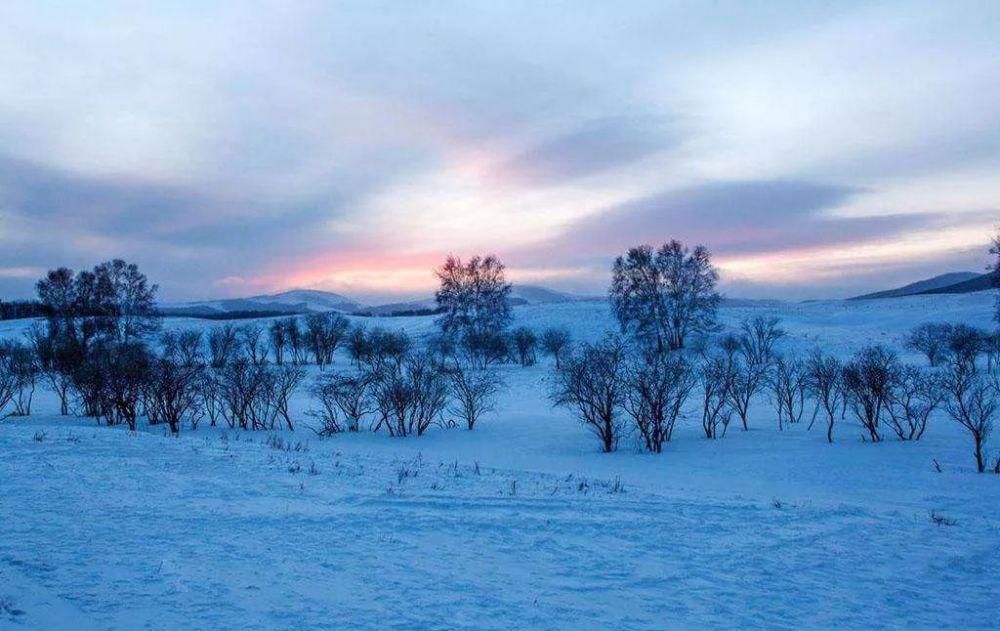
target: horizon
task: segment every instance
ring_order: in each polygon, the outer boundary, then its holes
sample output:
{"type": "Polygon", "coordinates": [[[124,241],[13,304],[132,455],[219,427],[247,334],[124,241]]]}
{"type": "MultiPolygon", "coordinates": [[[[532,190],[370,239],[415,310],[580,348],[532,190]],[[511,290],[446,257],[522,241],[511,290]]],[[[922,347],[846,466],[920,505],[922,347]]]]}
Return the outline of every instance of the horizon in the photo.
{"type": "Polygon", "coordinates": [[[1000,4],[908,2],[742,5],[631,2],[624,5],[443,3],[430,7],[370,3],[229,5],[211,8],[171,3],[140,7],[84,2],[56,12],[30,2],[0,6],[0,68],[8,79],[0,86],[0,297],[32,298],[35,281],[53,267],[87,268],[116,256],[139,264],[167,303],[244,297],[297,289],[329,290],[368,304],[427,297],[437,285],[432,271],[449,255],[497,254],[507,265],[511,282],[585,295],[605,295],[613,258],[632,245],[673,240],[708,246],[721,273],[720,290],[730,298],[795,300],[845,298],[956,271],[986,272],[989,242],[1000,220],[1000,43],[1000,4]]]}

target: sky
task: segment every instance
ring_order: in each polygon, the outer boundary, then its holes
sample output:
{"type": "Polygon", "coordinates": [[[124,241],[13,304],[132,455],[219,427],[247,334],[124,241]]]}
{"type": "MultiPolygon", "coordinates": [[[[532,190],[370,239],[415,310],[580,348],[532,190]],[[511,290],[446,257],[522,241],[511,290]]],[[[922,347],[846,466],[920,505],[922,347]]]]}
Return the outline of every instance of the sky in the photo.
{"type": "Polygon", "coordinates": [[[597,295],[607,290],[612,259],[632,245],[673,240],[708,246],[721,273],[721,290],[733,297],[798,299],[847,296],[951,271],[980,271],[988,264],[987,243],[1000,222],[1000,2],[816,2],[438,1],[45,2],[10,0],[0,3],[0,298],[30,297],[35,280],[52,266],[87,267],[116,256],[138,263],[168,301],[244,296],[292,288],[328,289],[368,302],[425,296],[435,288],[433,269],[448,254],[497,253],[513,281],[597,295]]]}

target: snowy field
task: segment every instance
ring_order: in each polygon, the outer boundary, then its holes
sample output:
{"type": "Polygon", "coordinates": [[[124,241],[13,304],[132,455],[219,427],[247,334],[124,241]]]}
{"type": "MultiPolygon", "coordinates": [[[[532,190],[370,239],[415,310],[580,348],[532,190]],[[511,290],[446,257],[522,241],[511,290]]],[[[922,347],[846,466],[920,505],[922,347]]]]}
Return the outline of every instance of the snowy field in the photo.
{"type": "MultiPolygon", "coordinates": [[[[646,455],[627,440],[616,454],[599,454],[597,441],[565,410],[552,408],[546,393],[552,361],[542,357],[537,367],[503,367],[509,390],[475,430],[432,428],[426,436],[398,439],[364,433],[320,439],[308,429],[306,393],[295,398],[296,432],[251,434],[204,427],[171,439],[160,426],[136,432],[96,426],[91,419],[60,418],[54,397],[40,391],[34,416],[0,424],[0,628],[56,629],[545,628],[996,628],[1000,620],[1000,477],[974,472],[970,441],[944,414],[936,414],[922,442],[862,443],[860,428],[849,420],[838,425],[833,446],[818,428],[808,433],[804,423],[779,432],[770,403],[761,399],[751,412],[749,433],[732,426],[724,440],[707,441],[693,412],[660,455],[646,455]],[[932,510],[949,521],[940,525],[931,519],[932,510]]],[[[941,319],[990,327],[994,295],[984,293],[851,303],[831,302],[722,309],[722,323],[731,328],[750,314],[778,315],[789,334],[781,350],[802,353],[815,346],[845,356],[868,342],[898,345],[902,334],[917,323],[941,319]]],[[[577,340],[596,338],[613,325],[605,303],[517,307],[515,324],[569,326],[577,340]]],[[[433,318],[393,318],[364,323],[404,328],[417,337],[432,331],[433,318]]],[[[17,337],[27,324],[3,322],[0,337],[17,337]]],[[[169,319],[169,328],[214,326],[199,320],[169,319]]]]}

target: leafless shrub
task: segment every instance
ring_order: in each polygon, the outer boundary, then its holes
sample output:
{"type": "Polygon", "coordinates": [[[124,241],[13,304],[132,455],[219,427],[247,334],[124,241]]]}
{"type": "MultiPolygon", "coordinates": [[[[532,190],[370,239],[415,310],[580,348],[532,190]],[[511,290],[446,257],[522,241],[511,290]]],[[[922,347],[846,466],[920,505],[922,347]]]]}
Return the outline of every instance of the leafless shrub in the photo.
{"type": "Polygon", "coordinates": [[[222,413],[225,403],[219,377],[213,369],[207,368],[202,371],[198,385],[200,398],[205,414],[208,418],[211,427],[215,427],[220,419],[223,418],[222,413]]]}
{"type": "Polygon", "coordinates": [[[7,416],[6,409],[13,401],[16,391],[16,377],[10,359],[6,357],[0,356],[0,418],[7,416]]]}
{"type": "Polygon", "coordinates": [[[447,370],[450,395],[450,403],[448,409],[453,415],[465,423],[467,429],[472,430],[482,415],[494,409],[496,393],[505,385],[497,371],[489,368],[478,369],[465,365],[457,364],[447,370]]]}
{"type": "Polygon", "coordinates": [[[966,365],[957,364],[949,367],[943,378],[943,387],[946,393],[945,400],[945,408],[949,416],[969,432],[973,439],[976,464],[978,472],[984,472],[986,467],[985,444],[992,431],[994,422],[1000,409],[1000,392],[995,381],[973,371],[966,365]]]}
{"type": "Polygon", "coordinates": [[[805,364],[806,378],[805,382],[808,393],[817,401],[813,416],[813,423],[821,407],[826,417],[827,425],[827,439],[829,443],[833,443],[833,433],[839,399],[843,390],[843,368],[841,362],[833,357],[824,355],[821,350],[816,349],[810,355],[805,364]]]}
{"type": "Polygon", "coordinates": [[[285,332],[285,338],[292,362],[296,365],[300,365],[306,363],[307,355],[307,337],[299,325],[298,319],[294,317],[290,317],[281,321],[285,332]]]}
{"type": "Polygon", "coordinates": [[[270,389],[269,396],[274,407],[276,415],[280,416],[285,422],[287,429],[294,430],[294,425],[291,418],[289,408],[290,398],[305,377],[305,371],[299,367],[285,365],[267,370],[270,376],[268,382],[270,389]]]}
{"type": "Polygon", "coordinates": [[[237,329],[232,325],[226,324],[211,329],[208,336],[208,343],[211,365],[215,368],[222,368],[236,359],[238,353],[239,341],[237,329]]]}
{"type": "Polygon", "coordinates": [[[530,328],[522,326],[514,329],[511,333],[511,339],[521,365],[526,367],[534,364],[536,359],[537,336],[530,328]]]}
{"type": "Polygon", "coordinates": [[[244,354],[255,364],[262,364],[267,363],[268,351],[263,327],[255,324],[248,324],[238,328],[238,334],[239,340],[242,345],[244,354]]]}
{"type": "Polygon", "coordinates": [[[316,364],[322,366],[331,363],[336,349],[344,338],[350,326],[348,320],[337,312],[312,313],[305,318],[305,333],[316,364]]]}
{"type": "Polygon", "coordinates": [[[99,345],[93,352],[91,360],[82,366],[83,370],[93,372],[99,385],[98,394],[98,408],[107,425],[127,424],[130,430],[135,431],[140,410],[140,404],[149,379],[152,356],[143,344],[136,342],[113,342],[99,345]]]}
{"type": "Polygon", "coordinates": [[[900,440],[919,440],[925,431],[930,415],[940,404],[944,396],[940,380],[936,375],[924,373],[914,366],[902,365],[896,374],[889,392],[888,416],[885,421],[900,440]]]}
{"type": "Polygon", "coordinates": [[[779,430],[783,429],[783,422],[794,424],[800,422],[804,410],[807,380],[807,372],[803,362],[793,358],[785,358],[779,357],[775,361],[769,375],[769,384],[772,400],[776,410],[779,430]]]}
{"type": "Polygon", "coordinates": [[[540,341],[543,351],[555,360],[557,369],[561,367],[561,358],[571,349],[571,335],[568,329],[560,327],[546,329],[542,334],[540,341]]]}
{"type": "Polygon", "coordinates": [[[217,371],[217,380],[218,396],[221,403],[220,414],[231,428],[238,427],[245,430],[273,430],[280,410],[277,403],[279,386],[277,371],[271,370],[267,367],[254,364],[245,358],[238,358],[217,371]]]}
{"type": "Polygon", "coordinates": [[[320,410],[310,410],[309,415],[319,420],[322,427],[316,432],[322,435],[330,435],[344,431],[356,432],[360,430],[362,419],[374,409],[368,395],[372,382],[372,375],[365,373],[352,375],[341,373],[327,373],[317,377],[310,389],[311,396],[319,402],[320,410]]]}
{"type": "Polygon", "coordinates": [[[717,356],[705,355],[698,369],[697,374],[702,396],[702,426],[707,438],[714,439],[724,436],[732,417],[733,411],[729,404],[730,393],[736,373],[733,361],[729,356],[717,356]]]}
{"type": "Polygon", "coordinates": [[[786,336],[786,332],[780,327],[780,319],[776,317],[757,316],[750,319],[744,320],[741,325],[742,333],[740,337],[741,349],[746,360],[750,365],[765,366],[769,364],[776,358],[775,349],[778,342],[786,336]]]}
{"type": "Polygon", "coordinates": [[[5,342],[0,345],[0,358],[4,359],[7,365],[6,369],[13,376],[14,392],[12,399],[13,409],[11,413],[14,416],[30,416],[32,404],[39,373],[39,365],[36,354],[33,349],[23,344],[14,342],[5,342]]]}
{"type": "Polygon", "coordinates": [[[188,367],[198,366],[204,364],[203,345],[203,335],[201,331],[196,329],[190,329],[180,332],[177,336],[177,359],[183,366],[188,367]]]}
{"type": "Polygon", "coordinates": [[[76,347],[67,339],[54,334],[46,328],[41,326],[34,326],[28,334],[28,339],[36,358],[39,373],[59,399],[60,405],[60,415],[69,415],[69,403],[73,385],[72,370],[79,357],[76,347]]]}
{"type": "Polygon", "coordinates": [[[970,372],[976,372],[978,356],[985,350],[988,333],[980,329],[964,324],[953,324],[950,328],[947,338],[947,343],[951,362],[970,372]]]}
{"type": "Polygon", "coordinates": [[[904,339],[904,345],[907,349],[924,354],[932,367],[939,365],[947,356],[949,351],[948,341],[952,331],[952,325],[944,322],[931,322],[919,325],[910,331],[904,339]]]}
{"type": "Polygon", "coordinates": [[[284,354],[287,343],[287,339],[286,330],[283,321],[279,320],[274,320],[268,328],[268,334],[272,350],[274,354],[274,361],[279,365],[283,365],[285,356],[284,354]]]}
{"type": "MultiPolygon", "coordinates": [[[[402,367],[404,362],[411,353],[412,341],[404,331],[389,331],[379,328],[373,328],[367,334],[366,354],[363,360],[371,372],[381,372],[385,370],[392,370],[398,372],[402,367]]],[[[419,364],[431,359],[427,357],[420,358],[419,364]]]]}
{"type": "Polygon", "coordinates": [[[379,417],[375,431],[384,426],[391,436],[423,435],[433,422],[438,419],[448,403],[448,383],[443,368],[432,360],[428,354],[413,354],[392,368],[387,365],[372,373],[371,397],[379,417]]]}
{"type": "Polygon", "coordinates": [[[900,369],[900,364],[894,352],[881,345],[874,345],[863,348],[845,365],[842,376],[848,407],[863,426],[872,442],[879,442],[882,438],[880,425],[890,403],[893,384],[896,375],[900,369]]]}
{"type": "Polygon", "coordinates": [[[203,368],[198,366],[186,366],[166,357],[157,359],[151,363],[148,380],[146,386],[145,399],[147,403],[147,415],[167,423],[172,433],[178,434],[184,418],[188,419],[192,429],[196,429],[203,412],[200,386],[203,368]]]}
{"type": "Polygon", "coordinates": [[[561,368],[556,371],[553,384],[552,398],[555,404],[567,407],[575,411],[583,423],[592,430],[599,439],[604,453],[616,450],[622,431],[622,420],[617,412],[625,396],[624,370],[626,357],[623,342],[616,336],[607,336],[602,341],[592,344],[585,344],[574,354],[566,358],[561,368]]]}
{"type": "Polygon", "coordinates": [[[679,355],[669,355],[648,351],[626,366],[625,393],[623,407],[634,423],[643,440],[646,449],[653,453],[660,453],[664,442],[670,441],[677,420],[681,417],[684,404],[698,380],[690,364],[679,355]]]}

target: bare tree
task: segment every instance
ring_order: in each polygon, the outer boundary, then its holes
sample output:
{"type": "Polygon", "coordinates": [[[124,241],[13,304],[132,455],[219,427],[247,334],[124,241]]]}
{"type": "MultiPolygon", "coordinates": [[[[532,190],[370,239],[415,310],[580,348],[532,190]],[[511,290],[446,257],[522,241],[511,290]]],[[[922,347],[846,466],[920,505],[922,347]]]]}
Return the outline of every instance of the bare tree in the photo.
{"type": "Polygon", "coordinates": [[[535,364],[536,359],[536,354],[537,338],[534,332],[530,328],[522,326],[514,329],[511,333],[511,338],[518,355],[518,359],[521,365],[525,367],[535,364]]]}
{"type": "Polygon", "coordinates": [[[219,419],[223,417],[223,408],[226,402],[221,385],[220,379],[214,370],[205,368],[202,372],[198,384],[200,399],[205,413],[209,420],[211,427],[215,427],[219,419]]]}
{"type": "Polygon", "coordinates": [[[968,431],[973,439],[977,470],[981,473],[986,470],[986,456],[984,452],[984,446],[992,431],[994,422],[1000,410],[1000,393],[995,382],[973,371],[966,365],[957,364],[948,368],[943,379],[943,386],[947,394],[945,398],[945,408],[951,418],[968,431]]]}
{"type": "Polygon", "coordinates": [[[98,392],[99,400],[99,412],[108,426],[125,422],[132,431],[136,430],[140,406],[150,373],[151,355],[143,344],[135,342],[110,342],[100,345],[95,351],[94,363],[85,368],[97,372],[101,385],[98,392]]]}
{"type": "Polygon", "coordinates": [[[300,365],[306,362],[306,341],[305,336],[299,326],[298,321],[295,317],[290,317],[283,320],[283,324],[288,347],[293,364],[300,365]]]}
{"type": "Polygon", "coordinates": [[[201,331],[197,329],[189,329],[179,333],[177,337],[177,347],[178,359],[183,366],[189,368],[202,365],[204,362],[203,347],[203,335],[201,331]]]}
{"type": "Polygon", "coordinates": [[[44,327],[35,325],[28,334],[29,342],[37,359],[39,372],[48,383],[50,389],[59,397],[60,407],[60,414],[64,416],[69,414],[69,401],[73,383],[72,376],[72,370],[79,358],[75,352],[76,348],[68,339],[52,334],[44,327]]]}
{"type": "Polygon", "coordinates": [[[914,366],[902,365],[896,374],[889,392],[888,416],[886,422],[900,440],[919,440],[925,431],[930,415],[940,404],[945,395],[937,375],[924,373],[914,366]]]}
{"type": "Polygon", "coordinates": [[[670,241],[655,252],[647,245],[632,248],[623,256],[617,257],[613,269],[613,279],[609,294],[614,313],[623,331],[655,347],[659,352],[682,348],[689,335],[715,329],[716,311],[722,297],[714,290],[719,277],[707,248],[699,245],[691,252],[678,241],[670,241]]]}
{"type": "Polygon", "coordinates": [[[453,256],[448,256],[444,264],[435,271],[440,283],[435,297],[442,314],[438,321],[442,333],[460,339],[466,337],[481,337],[487,334],[503,335],[511,320],[511,310],[509,299],[511,288],[505,277],[505,266],[496,256],[490,255],[485,257],[475,256],[466,263],[453,256]]]}
{"type": "Polygon", "coordinates": [[[367,334],[365,328],[359,325],[350,329],[347,334],[346,346],[352,361],[356,366],[360,366],[364,362],[370,351],[367,334]]]}
{"type": "Polygon", "coordinates": [[[833,443],[833,433],[837,412],[838,402],[843,391],[843,383],[842,379],[843,369],[841,362],[834,357],[824,355],[821,350],[815,349],[810,355],[805,365],[807,390],[816,401],[816,408],[813,415],[813,422],[821,407],[827,419],[827,437],[828,443],[833,443]]]}
{"type": "Polygon", "coordinates": [[[1000,370],[1000,328],[991,333],[984,340],[984,351],[987,357],[987,371],[994,372],[1000,370]]]}
{"type": "Polygon", "coordinates": [[[402,367],[404,361],[411,353],[412,341],[404,330],[390,331],[376,327],[368,331],[366,338],[366,354],[363,360],[368,366],[371,371],[378,372],[386,368],[398,372],[402,367]]]}
{"type": "Polygon", "coordinates": [[[275,320],[270,325],[268,329],[271,345],[274,354],[275,362],[279,365],[283,365],[284,361],[284,352],[287,342],[286,329],[282,320],[275,320]]]}
{"type": "Polygon", "coordinates": [[[931,322],[919,325],[910,331],[904,340],[904,346],[908,349],[925,355],[932,367],[939,365],[947,356],[949,349],[948,341],[951,336],[952,324],[941,322],[931,322]]]}
{"type": "Polygon", "coordinates": [[[255,365],[246,358],[240,357],[227,363],[216,372],[218,393],[220,404],[220,415],[232,429],[238,427],[245,430],[260,430],[273,429],[275,416],[273,389],[273,375],[266,367],[255,365]]]}
{"type": "Polygon", "coordinates": [[[541,339],[541,345],[544,352],[555,359],[557,369],[561,368],[561,359],[565,353],[569,350],[571,342],[571,335],[569,330],[563,327],[554,327],[545,330],[542,334],[541,339]]]}
{"type": "Polygon", "coordinates": [[[5,356],[0,356],[0,419],[4,418],[8,415],[5,411],[14,399],[17,387],[16,383],[17,379],[10,358],[5,356]]]}
{"type": "Polygon", "coordinates": [[[722,340],[723,350],[733,364],[735,372],[732,384],[728,394],[730,405],[739,417],[744,431],[748,431],[748,416],[751,402],[766,384],[769,370],[776,359],[775,350],[776,343],[786,334],[779,326],[779,318],[758,316],[742,322],[740,336],[725,336],[722,340]]]}
{"type": "Polygon", "coordinates": [[[707,439],[715,439],[725,435],[732,417],[733,411],[729,404],[729,394],[735,378],[734,364],[728,356],[704,356],[698,369],[697,376],[701,387],[702,401],[702,425],[707,439]]]}
{"type": "Polygon", "coordinates": [[[371,397],[379,416],[376,431],[384,425],[391,436],[423,435],[433,422],[437,420],[448,404],[448,382],[442,366],[435,363],[429,355],[421,353],[409,356],[396,370],[385,368],[372,373],[371,397]]]}
{"type": "Polygon", "coordinates": [[[318,376],[310,388],[310,392],[320,405],[320,410],[310,410],[309,415],[320,420],[321,428],[316,432],[322,435],[330,435],[344,431],[358,432],[363,418],[373,411],[372,404],[369,394],[373,379],[371,374],[366,373],[349,375],[342,373],[326,373],[318,376]]]}
{"type": "Polygon", "coordinates": [[[240,327],[238,333],[246,356],[255,364],[265,364],[267,361],[268,351],[264,335],[264,328],[255,324],[248,324],[240,327]]]}
{"type": "Polygon", "coordinates": [[[211,365],[215,368],[222,368],[237,358],[239,341],[237,329],[228,323],[211,329],[208,336],[208,342],[211,365]]]}
{"type": "Polygon", "coordinates": [[[880,344],[862,348],[843,368],[843,383],[849,408],[863,426],[872,442],[881,441],[880,425],[889,405],[895,376],[900,371],[900,365],[895,353],[880,344]]]}
{"type": "Polygon", "coordinates": [[[960,323],[951,325],[947,339],[947,343],[951,361],[956,364],[972,372],[976,372],[978,356],[985,350],[988,333],[980,329],[960,323]]]}
{"type": "Polygon", "coordinates": [[[300,367],[284,365],[267,370],[270,375],[268,382],[270,386],[270,395],[275,415],[279,415],[285,422],[287,429],[294,430],[289,408],[290,399],[299,385],[305,377],[305,371],[300,367]]]}
{"type": "Polygon", "coordinates": [[[350,323],[347,318],[340,314],[335,312],[329,312],[325,314],[325,319],[323,333],[323,338],[324,364],[333,364],[335,351],[339,348],[350,328],[350,323]]]}
{"type": "Polygon", "coordinates": [[[776,410],[779,430],[783,430],[783,421],[792,424],[800,422],[804,410],[807,381],[807,374],[805,366],[802,361],[792,358],[778,357],[774,362],[773,367],[769,374],[769,383],[772,399],[776,410]]]}
{"type": "Polygon", "coordinates": [[[625,351],[623,343],[618,337],[609,336],[596,343],[582,345],[578,351],[564,360],[562,367],[555,372],[553,383],[552,399],[556,405],[567,407],[575,411],[580,419],[599,438],[604,453],[616,450],[622,431],[622,420],[617,412],[625,396],[624,374],[625,360],[625,351]]]}
{"type": "Polygon", "coordinates": [[[457,347],[464,360],[476,367],[481,369],[493,364],[506,361],[511,355],[506,336],[502,333],[487,331],[483,332],[471,332],[458,339],[457,347]]]}
{"type": "Polygon", "coordinates": [[[324,337],[326,327],[325,314],[321,313],[313,313],[305,317],[305,332],[308,346],[313,354],[314,360],[317,366],[322,366],[326,357],[324,337]]]}
{"type": "Polygon", "coordinates": [[[146,388],[147,414],[167,423],[172,433],[178,434],[184,418],[189,419],[192,429],[196,428],[203,411],[200,386],[204,369],[199,366],[186,366],[174,359],[163,357],[151,362],[146,388]]]}
{"type": "Polygon", "coordinates": [[[13,416],[30,416],[39,373],[39,366],[35,353],[31,348],[19,343],[10,343],[0,350],[0,355],[6,355],[10,361],[10,367],[15,377],[16,392],[13,401],[14,407],[13,416]]]}
{"type": "Polygon", "coordinates": [[[744,320],[741,325],[742,333],[740,339],[744,354],[748,362],[758,365],[767,365],[775,359],[775,345],[786,336],[785,330],[780,327],[780,319],[776,317],[755,316],[754,318],[744,320]]]}
{"type": "Polygon", "coordinates": [[[623,406],[626,412],[632,419],[643,440],[646,449],[653,453],[660,453],[664,442],[670,441],[677,420],[681,417],[684,405],[697,381],[694,370],[683,357],[660,354],[649,350],[629,364],[626,370],[626,386],[623,406]]]}
{"type": "Polygon", "coordinates": [[[457,363],[448,369],[448,375],[450,390],[450,403],[448,410],[456,417],[465,423],[468,430],[472,430],[482,415],[494,409],[496,395],[505,384],[495,369],[477,369],[457,363]]]}

